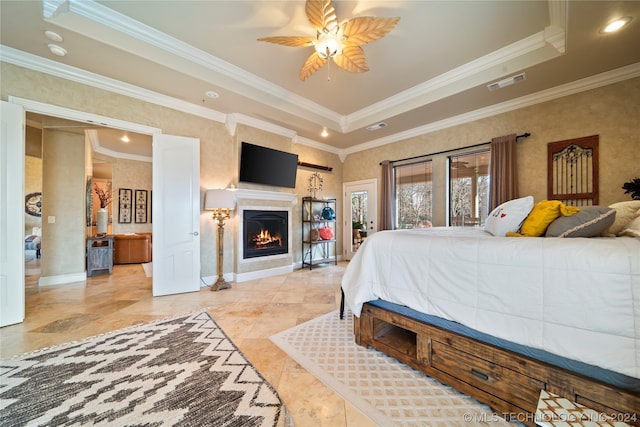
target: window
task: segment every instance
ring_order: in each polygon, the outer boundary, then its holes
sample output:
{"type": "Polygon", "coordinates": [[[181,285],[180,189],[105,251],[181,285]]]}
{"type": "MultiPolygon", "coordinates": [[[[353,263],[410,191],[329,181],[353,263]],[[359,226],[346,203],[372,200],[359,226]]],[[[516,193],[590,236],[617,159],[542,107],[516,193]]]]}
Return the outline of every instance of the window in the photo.
{"type": "Polygon", "coordinates": [[[457,226],[483,226],[488,214],[489,192],[489,169],[490,149],[478,152],[449,156],[449,187],[450,225],[457,226]]]}
{"type": "Polygon", "coordinates": [[[394,166],[395,188],[395,229],[401,229],[430,227],[432,224],[432,195],[433,189],[432,164],[431,160],[423,162],[394,166]]]}

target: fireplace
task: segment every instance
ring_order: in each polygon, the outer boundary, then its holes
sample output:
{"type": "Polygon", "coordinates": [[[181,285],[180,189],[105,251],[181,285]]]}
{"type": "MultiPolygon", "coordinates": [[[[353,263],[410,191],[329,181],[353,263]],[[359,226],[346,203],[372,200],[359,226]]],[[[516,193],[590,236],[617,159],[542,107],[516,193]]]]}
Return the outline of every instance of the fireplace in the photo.
{"type": "Polygon", "coordinates": [[[243,259],[262,257],[288,253],[288,213],[286,210],[282,211],[266,210],[244,210],[242,219],[243,223],[243,259]]]}

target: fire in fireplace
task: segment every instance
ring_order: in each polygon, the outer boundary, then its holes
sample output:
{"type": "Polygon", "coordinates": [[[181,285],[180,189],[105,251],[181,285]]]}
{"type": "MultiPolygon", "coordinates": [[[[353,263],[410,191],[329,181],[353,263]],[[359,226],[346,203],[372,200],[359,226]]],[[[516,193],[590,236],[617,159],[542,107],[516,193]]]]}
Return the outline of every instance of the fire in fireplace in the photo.
{"type": "Polygon", "coordinates": [[[243,258],[253,258],[288,253],[288,211],[252,210],[243,210],[243,258]]]}

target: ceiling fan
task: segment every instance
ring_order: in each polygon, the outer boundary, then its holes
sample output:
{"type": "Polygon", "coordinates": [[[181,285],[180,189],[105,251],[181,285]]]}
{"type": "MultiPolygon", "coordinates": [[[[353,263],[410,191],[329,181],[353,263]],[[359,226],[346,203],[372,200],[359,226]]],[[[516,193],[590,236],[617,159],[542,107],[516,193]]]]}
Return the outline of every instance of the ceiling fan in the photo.
{"type": "Polygon", "coordinates": [[[397,24],[400,18],[380,18],[369,16],[352,18],[342,23],[338,22],[334,5],[332,0],[306,0],[305,11],[308,19],[317,31],[316,37],[293,36],[281,36],[258,38],[257,41],[264,41],[291,47],[301,47],[312,46],[316,49],[308,58],[300,70],[299,77],[303,81],[320,68],[330,59],[341,68],[350,72],[364,72],[369,71],[361,45],[380,39],[390,32],[397,24]]]}

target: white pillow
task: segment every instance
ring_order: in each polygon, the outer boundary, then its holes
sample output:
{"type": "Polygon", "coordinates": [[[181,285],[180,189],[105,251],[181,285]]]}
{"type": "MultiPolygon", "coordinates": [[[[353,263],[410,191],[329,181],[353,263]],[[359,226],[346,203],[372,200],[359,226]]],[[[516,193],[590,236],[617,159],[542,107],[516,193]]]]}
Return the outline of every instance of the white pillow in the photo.
{"type": "Polygon", "coordinates": [[[609,205],[609,207],[616,210],[616,215],[614,223],[601,235],[607,237],[614,237],[627,228],[628,225],[638,217],[640,217],[640,200],[628,201],[620,202],[609,205]]]}
{"type": "Polygon", "coordinates": [[[534,200],[533,196],[527,196],[522,198],[511,200],[504,203],[495,208],[489,215],[486,220],[484,230],[495,236],[504,236],[509,232],[517,232],[520,228],[521,223],[525,220],[533,208],[534,204],[534,200]]]}
{"type": "Polygon", "coordinates": [[[618,233],[618,236],[640,237],[640,216],[637,216],[631,223],[627,225],[625,229],[618,233]]]}

